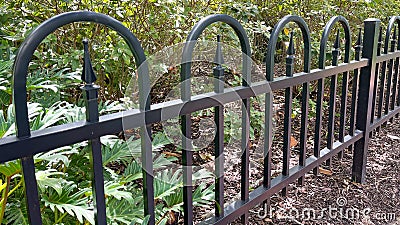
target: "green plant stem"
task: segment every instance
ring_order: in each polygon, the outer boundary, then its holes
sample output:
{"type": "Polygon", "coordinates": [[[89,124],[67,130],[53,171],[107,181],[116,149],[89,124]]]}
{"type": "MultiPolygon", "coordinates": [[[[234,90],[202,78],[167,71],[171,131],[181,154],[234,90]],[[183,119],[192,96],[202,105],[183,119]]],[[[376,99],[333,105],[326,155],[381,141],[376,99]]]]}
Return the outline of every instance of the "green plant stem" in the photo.
{"type": "MultiPolygon", "coordinates": [[[[23,179],[21,179],[17,185],[10,191],[9,192],[7,196],[8,197],[16,190],[22,185],[23,179]]],[[[3,197],[0,201],[0,205],[4,204],[3,203],[4,198],[3,197]]]]}
{"type": "Polygon", "coordinates": [[[55,224],[57,224],[58,218],[58,211],[57,208],[54,212],[54,218],[55,224]]]}
{"type": "Polygon", "coordinates": [[[17,185],[8,193],[8,197],[22,185],[23,181],[23,179],[21,179],[17,185]]]}
{"type": "Polygon", "coordinates": [[[4,191],[3,192],[1,208],[0,215],[0,224],[2,224],[3,219],[6,205],[8,196],[9,190],[10,185],[11,177],[7,177],[6,180],[7,178],[7,185],[4,191]]]}
{"type": "Polygon", "coordinates": [[[67,212],[63,213],[65,214],[61,214],[63,215],[57,219],[59,220],[55,221],[54,225],[55,224],[56,225],[57,224],[62,221],[62,220],[67,214],[67,212]]]}

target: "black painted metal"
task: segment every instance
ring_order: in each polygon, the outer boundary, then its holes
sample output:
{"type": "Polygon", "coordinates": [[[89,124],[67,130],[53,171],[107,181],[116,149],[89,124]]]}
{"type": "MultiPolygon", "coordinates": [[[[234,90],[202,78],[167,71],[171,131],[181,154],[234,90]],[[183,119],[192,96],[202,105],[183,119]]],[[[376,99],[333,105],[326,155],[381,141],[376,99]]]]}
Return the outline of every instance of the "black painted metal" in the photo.
{"type": "MultiPolygon", "coordinates": [[[[224,215],[224,158],[223,152],[224,148],[224,105],[214,107],[215,112],[214,119],[216,126],[216,133],[214,142],[215,148],[215,177],[215,215],[218,217],[224,215]]],[[[217,39],[217,48],[215,61],[216,65],[213,70],[214,80],[215,78],[214,91],[216,93],[220,93],[224,92],[224,69],[222,65],[224,62],[220,40],[220,36],[218,34],[217,39]]]]}
{"type": "MultiPolygon", "coordinates": [[[[104,225],[107,223],[106,218],[106,209],[104,191],[104,182],[102,162],[102,151],[101,146],[100,137],[96,137],[98,138],[90,139],[88,143],[91,150],[91,158],[90,156],[91,167],[93,168],[92,175],[92,184],[93,196],[95,208],[94,213],[96,225],[104,225]]],[[[88,41],[83,39],[84,51],[84,63],[82,75],[82,80],[86,84],[80,89],[82,89],[85,102],[86,114],[86,121],[89,123],[95,123],[99,121],[98,102],[98,89],[101,88],[93,83],[97,80],[91,64],[88,47],[88,41]]]]}
{"type": "Polygon", "coordinates": [[[278,41],[279,35],[283,29],[288,23],[293,22],[297,24],[301,30],[304,44],[304,59],[306,63],[304,63],[304,67],[303,71],[306,73],[310,72],[311,62],[307,59],[310,59],[311,53],[311,41],[309,29],[305,21],[301,17],[293,15],[288,15],[281,19],[275,26],[271,34],[269,42],[267,49],[266,62],[266,77],[268,81],[274,81],[274,73],[275,57],[274,59],[276,49],[276,45],[278,41]]]}
{"type": "MultiPolygon", "coordinates": [[[[352,83],[353,83],[352,88],[351,108],[350,117],[350,122],[349,135],[353,136],[355,131],[355,126],[356,114],[358,95],[358,85],[359,79],[360,69],[355,69],[353,78],[352,83]]],[[[362,30],[363,29],[359,28],[358,38],[356,43],[355,52],[355,60],[360,60],[361,58],[361,52],[363,47],[362,44],[362,30]]],[[[374,100],[372,100],[373,105],[371,106],[374,107],[374,100]]],[[[373,112],[372,114],[371,112],[371,117],[373,116],[373,112]]],[[[379,52],[379,47],[377,51],[379,52]]],[[[372,112],[372,108],[371,111],[372,112]]]]}
{"type": "MultiPolygon", "coordinates": [[[[386,95],[384,111],[385,115],[389,113],[389,109],[391,97],[393,73],[394,59],[395,58],[393,58],[389,60],[388,69],[388,74],[386,84],[387,82],[386,91],[386,95]]],[[[390,47],[389,52],[393,52],[395,51],[396,37],[396,32],[397,30],[395,26],[394,29],[393,35],[390,41],[390,47]]]]}
{"type": "MultiPolygon", "coordinates": [[[[396,98],[396,102],[395,107],[398,106],[400,106],[400,87],[397,86],[400,85],[400,72],[399,65],[400,67],[399,57],[396,58],[396,63],[395,67],[397,72],[397,77],[398,81],[395,85],[396,90],[397,88],[396,98]]],[[[397,46],[397,51],[400,51],[400,26],[398,26],[398,34],[397,41],[398,39],[397,46]]],[[[395,116],[398,117],[398,115],[395,116]]]]}
{"type": "Polygon", "coordinates": [[[368,66],[361,68],[358,97],[356,124],[356,128],[364,132],[363,138],[359,140],[355,143],[354,150],[352,173],[352,179],[361,183],[365,181],[366,167],[366,157],[368,148],[370,128],[370,121],[372,106],[372,100],[374,89],[375,71],[378,40],[380,20],[374,19],[368,19],[364,21],[364,27],[363,48],[362,57],[371,60],[368,66]]]}
{"type": "MultiPolygon", "coordinates": [[[[377,64],[375,70],[375,79],[374,84],[375,90],[373,94],[372,106],[371,115],[371,123],[374,121],[375,117],[376,99],[376,98],[378,94],[378,82],[379,72],[381,67],[381,63],[377,62],[377,64]]],[[[378,40],[377,55],[378,56],[382,55],[381,54],[382,40],[382,27],[380,27],[380,31],[378,40]]]]}
{"type": "MultiPolygon", "coordinates": [[[[399,72],[400,58],[398,57],[396,57],[395,62],[393,69],[394,69],[393,82],[393,87],[391,95],[391,101],[390,110],[394,110],[396,106],[398,106],[399,101],[398,100],[398,94],[399,76],[399,72]]],[[[398,26],[398,33],[397,37],[395,34],[395,38],[397,39],[397,51],[399,51],[400,49],[400,37],[399,39],[400,33],[400,26],[398,26]]],[[[392,123],[392,120],[391,121],[392,123]]]]}
{"type": "MultiPolygon", "coordinates": [[[[333,145],[335,137],[334,136],[335,129],[336,107],[336,102],[337,82],[337,74],[331,75],[330,86],[329,105],[328,122],[327,149],[331,149],[333,145]]],[[[333,47],[332,54],[332,65],[337,67],[340,51],[340,34],[338,29],[337,33],[333,47]]],[[[326,163],[329,168],[331,165],[331,159],[328,159],[326,163]]]]}
{"type": "Polygon", "coordinates": [[[285,16],[275,27],[271,35],[267,51],[266,80],[255,83],[251,82],[251,68],[249,40],[243,28],[238,21],[226,15],[211,15],[198,22],[189,35],[183,52],[181,76],[182,84],[182,99],[160,104],[150,105],[150,85],[144,52],[135,36],[119,22],[112,18],[98,13],[83,11],[62,14],[46,21],[28,36],[19,50],[14,66],[14,97],[17,120],[17,136],[0,139],[1,152],[0,163],[21,158],[26,188],[30,224],[42,224],[33,157],[32,155],[59,147],[87,140],[92,150],[93,186],[95,205],[96,224],[106,224],[106,211],[102,170],[100,136],[120,132],[125,129],[140,128],[143,164],[143,180],[145,215],[150,215],[149,224],[155,224],[151,130],[151,124],[176,117],[181,116],[183,136],[184,206],[184,224],[193,224],[192,173],[191,112],[214,107],[217,130],[214,144],[216,161],[215,216],[202,223],[209,224],[225,224],[241,216],[242,223],[248,223],[249,210],[258,204],[268,201],[271,195],[282,190],[286,195],[288,185],[297,180],[301,185],[304,181],[304,175],[310,171],[318,172],[318,167],[323,163],[350,146],[354,146],[352,176],[355,181],[361,182],[365,181],[366,156],[369,137],[369,133],[400,113],[399,69],[400,49],[400,39],[394,30],[388,51],[390,34],[395,22],[400,23],[400,17],[392,17],[387,28],[384,53],[380,55],[381,36],[378,41],[380,20],[369,19],[364,22],[364,42],[361,41],[361,28],[355,49],[355,61],[350,61],[351,35],[348,23],[344,17],[333,17],[326,26],[320,43],[319,69],[310,70],[311,42],[308,28],[303,19],[297,16],[285,16]],[[140,108],[110,115],[99,117],[97,106],[97,94],[98,86],[94,85],[96,78],[89,59],[87,41],[84,42],[84,67],[82,78],[86,84],[82,87],[86,102],[87,121],[62,125],[30,133],[27,117],[26,94],[26,84],[27,68],[32,55],[36,48],[45,37],[60,26],[79,21],[95,22],[106,25],[117,31],[126,41],[134,54],[139,71],[140,108]],[[238,36],[243,54],[243,70],[242,85],[234,88],[224,88],[224,75],[222,51],[219,36],[213,74],[216,79],[214,91],[197,96],[191,96],[190,85],[191,56],[197,39],[206,27],[217,22],[224,22],[231,26],[238,36]],[[223,158],[224,144],[224,104],[234,101],[242,101],[242,132],[241,199],[224,208],[223,158]],[[261,187],[249,193],[249,160],[250,98],[265,93],[265,112],[264,181],[261,187]],[[293,33],[291,33],[286,62],[286,76],[274,78],[274,56],[279,34],[290,21],[295,23],[301,28],[304,47],[304,68],[302,73],[294,73],[294,53],[293,33]],[[279,177],[271,178],[272,110],[272,91],[285,89],[284,147],[283,170],[279,177]],[[292,88],[302,84],[302,95],[299,164],[290,169],[291,150],[290,146],[291,126],[292,88]],[[307,141],[309,86],[310,81],[318,81],[317,112],[315,131],[314,155],[307,158],[307,141]],[[339,47],[339,33],[334,46],[332,66],[325,66],[325,54],[329,34],[336,22],[341,24],[345,34],[345,52],[344,63],[338,64],[339,47]],[[331,77],[328,140],[328,147],[321,150],[320,141],[323,94],[323,79],[331,77]],[[339,127],[337,132],[334,125],[337,79],[337,74],[343,74],[339,127]],[[375,120],[374,111],[380,62],[382,65],[381,84],[378,109],[382,109],[384,90],[386,93],[384,116],[379,112],[375,120]],[[346,114],[349,77],[349,71],[354,71],[351,90],[350,127],[346,136],[346,114]],[[333,132],[339,133],[339,140],[335,141],[333,132]],[[389,69],[386,77],[387,60],[389,69]],[[396,38],[398,47],[395,52],[396,38]]]}
{"type": "MultiPolygon", "coordinates": [[[[338,23],[342,26],[345,34],[345,48],[344,63],[349,63],[350,59],[351,39],[351,33],[348,21],[343,16],[335,16],[330,19],[326,25],[320,42],[319,65],[319,69],[325,69],[326,61],[326,49],[329,36],[334,26],[338,23]]],[[[324,79],[319,79],[317,85],[316,123],[314,137],[314,155],[318,158],[321,147],[322,118],[324,89],[324,79]]],[[[337,79],[337,75],[333,74],[331,77],[330,92],[329,108],[328,131],[328,136],[327,145],[328,149],[331,148],[334,141],[334,130],[335,108],[337,79]]],[[[345,133],[346,107],[348,86],[347,88],[348,78],[348,72],[344,70],[343,75],[342,95],[340,124],[339,135],[339,141],[343,140],[345,133]]],[[[332,53],[332,66],[338,66],[338,56],[340,52],[340,40],[339,31],[338,29],[332,53]]],[[[314,174],[318,174],[318,168],[314,169],[314,174]]],[[[326,164],[330,167],[330,158],[326,164]]]]}
{"type": "MultiPolygon", "coordinates": [[[[283,157],[282,176],[288,176],[289,174],[291,154],[291,131],[292,121],[291,123],[292,115],[292,103],[293,87],[291,86],[285,89],[285,105],[284,122],[283,145],[283,157]]],[[[286,77],[292,77],[294,73],[294,65],[295,55],[294,57],[295,52],[293,40],[293,30],[290,34],[290,38],[289,45],[287,50],[286,65],[286,77]]],[[[282,191],[282,195],[285,196],[289,193],[286,186],[282,191]]]]}
{"type": "MultiPolygon", "coordinates": [[[[50,34],[58,28],[74,22],[93,22],[105,25],[111,28],[124,38],[133,53],[136,60],[136,64],[139,68],[139,85],[140,105],[141,109],[149,109],[150,105],[150,100],[149,96],[150,88],[150,84],[147,69],[146,58],[138,40],[122,23],[110,17],[103,14],[87,11],[77,11],[60,14],[46,21],[34,30],[25,40],[22,44],[15,59],[13,72],[14,82],[13,95],[16,120],[17,136],[20,138],[25,138],[30,136],[29,122],[28,117],[27,106],[26,79],[28,71],[28,66],[34,52],[40,43],[50,34]]],[[[37,189],[36,181],[34,181],[35,177],[31,175],[33,173],[26,173],[25,177],[27,198],[28,202],[28,208],[31,224],[41,224],[40,212],[37,189]]],[[[150,198],[149,202],[147,195],[145,198],[146,212],[152,215],[149,222],[154,225],[154,198],[150,198]]],[[[22,160],[22,166],[31,168],[34,167],[32,158],[29,160],[22,160]]],[[[153,195],[152,183],[149,183],[149,194],[153,195]]],[[[146,164],[152,167],[152,163],[146,164]]],[[[33,156],[29,154],[28,158],[33,156]]]]}
{"type": "MultiPolygon", "coordinates": [[[[311,59],[311,42],[310,33],[307,25],[301,17],[289,15],[282,18],[274,28],[271,34],[267,50],[266,61],[266,80],[273,82],[274,78],[275,50],[279,35],[288,23],[293,22],[298,25],[302,33],[304,48],[304,71],[305,74],[310,72],[311,59]]],[[[294,85],[289,85],[285,91],[285,108],[284,131],[284,137],[283,174],[287,174],[289,170],[290,158],[290,148],[291,133],[290,135],[291,119],[292,89],[294,85]]],[[[300,143],[300,156],[299,161],[300,165],[304,164],[305,160],[307,136],[307,132],[302,132],[307,130],[308,102],[309,85],[308,81],[303,81],[302,110],[301,131],[302,131],[300,143]]],[[[269,149],[272,139],[270,130],[266,130],[265,140],[265,145],[268,149],[264,162],[264,185],[269,188],[271,179],[271,157],[269,149]]],[[[293,64],[294,62],[294,48],[292,36],[291,37],[286,64],[286,77],[293,78],[294,70],[293,64]]],[[[272,126],[271,119],[272,111],[272,98],[271,94],[266,94],[266,108],[266,121],[266,125],[272,126]]],[[[284,196],[287,192],[287,188],[285,187],[282,191],[284,196]]],[[[301,184],[303,181],[303,176],[298,180],[301,184]]]]}
{"type": "MultiPolygon", "coordinates": [[[[227,15],[218,14],[206,17],[197,23],[189,34],[186,40],[182,55],[181,78],[181,97],[182,101],[190,101],[191,97],[190,85],[191,69],[191,62],[193,50],[197,39],[204,30],[210,25],[217,22],[224,22],[232,27],[239,39],[243,54],[242,61],[242,87],[248,87],[251,83],[251,59],[250,61],[251,52],[248,37],[242,25],[235,19],[227,15]]],[[[186,114],[181,116],[183,135],[183,155],[184,179],[184,224],[193,224],[192,185],[192,168],[192,150],[190,140],[190,114],[186,114]]],[[[241,169],[241,200],[247,201],[249,192],[249,130],[250,124],[249,120],[250,110],[250,98],[242,98],[242,146],[241,169]]],[[[242,222],[247,224],[248,218],[248,213],[244,213],[242,216],[242,222]]]]}

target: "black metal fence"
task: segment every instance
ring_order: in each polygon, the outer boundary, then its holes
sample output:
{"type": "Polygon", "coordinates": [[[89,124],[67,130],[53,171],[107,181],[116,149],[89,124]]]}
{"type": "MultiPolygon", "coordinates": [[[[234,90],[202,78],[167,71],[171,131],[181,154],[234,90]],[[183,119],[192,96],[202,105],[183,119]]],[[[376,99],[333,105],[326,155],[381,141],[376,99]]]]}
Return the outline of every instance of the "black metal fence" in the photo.
{"type": "MultiPolygon", "coordinates": [[[[388,25],[382,54],[382,32],[379,19],[368,19],[364,21],[364,30],[360,29],[354,50],[355,55],[352,61],[351,29],[346,19],[340,16],[333,17],[326,26],[320,43],[319,64],[318,69],[311,70],[311,41],[309,29],[304,20],[297,16],[285,16],[275,27],[271,34],[266,57],[266,81],[251,83],[251,64],[247,58],[243,57],[242,86],[224,90],[223,86],[216,86],[213,92],[200,96],[191,96],[190,83],[186,82],[182,87],[181,101],[175,101],[168,104],[150,104],[150,83],[145,54],[139,42],[133,34],[117,20],[105,15],[87,11],[81,11],[62,14],[45,21],[29,35],[20,47],[14,66],[14,84],[13,95],[16,118],[17,135],[0,139],[1,152],[0,163],[17,159],[21,159],[25,184],[30,224],[38,225],[42,223],[33,155],[78,142],[89,140],[93,162],[93,187],[96,224],[106,224],[106,213],[100,137],[109,134],[113,134],[129,128],[140,128],[142,156],[145,215],[150,215],[149,224],[155,224],[151,130],[150,124],[180,116],[182,133],[187,137],[191,137],[191,113],[203,109],[215,107],[215,119],[217,127],[217,134],[215,140],[216,173],[215,188],[215,216],[203,222],[209,224],[225,224],[241,216],[242,223],[247,223],[249,210],[256,205],[266,201],[274,194],[282,190],[286,195],[288,185],[298,180],[300,184],[304,184],[304,175],[313,170],[317,175],[319,166],[347,148],[352,147],[354,151],[352,173],[353,181],[364,182],[366,174],[366,161],[370,133],[400,113],[399,69],[400,49],[400,39],[396,33],[395,22],[400,29],[400,17],[392,17],[388,25]],[[86,84],[82,87],[86,103],[86,121],[57,126],[42,130],[31,132],[28,119],[26,79],[30,60],[35,50],[44,38],[61,26],[80,21],[93,22],[106,25],[123,37],[134,54],[138,68],[140,104],[140,109],[117,113],[99,117],[97,101],[99,87],[94,84],[96,80],[88,54],[87,41],[84,41],[85,51],[82,79],[86,84]],[[242,100],[242,123],[241,198],[223,209],[218,208],[224,204],[223,160],[224,144],[224,122],[223,107],[225,103],[242,100]],[[250,98],[265,93],[265,143],[264,178],[263,185],[249,192],[249,132],[250,98]],[[295,22],[301,30],[303,39],[304,67],[302,73],[294,73],[294,51],[292,37],[289,44],[286,61],[286,76],[274,78],[274,57],[279,35],[287,23],[295,22]],[[285,90],[285,98],[283,159],[283,169],[279,176],[272,178],[271,168],[272,118],[272,91],[285,90]],[[291,152],[290,142],[291,132],[292,97],[293,87],[302,85],[300,151],[297,165],[291,168],[289,163],[291,152]],[[338,63],[340,48],[339,36],[337,36],[332,53],[332,66],[325,66],[328,37],[333,27],[338,23],[343,27],[345,34],[344,63],[338,63]],[[329,114],[326,149],[321,147],[322,112],[325,78],[330,78],[329,114]],[[310,82],[317,81],[316,125],[311,128],[307,121],[309,110],[310,82]],[[340,102],[339,130],[335,130],[338,74],[342,74],[340,102]],[[307,157],[307,134],[310,129],[314,131],[313,156],[307,157]],[[161,112],[164,108],[169,112],[161,117],[161,112]],[[351,104],[347,105],[347,97],[351,97],[351,104]],[[351,126],[345,125],[348,118],[351,126]],[[335,131],[339,138],[335,140],[335,131]],[[348,76],[353,73],[351,81],[348,76]]],[[[250,57],[251,53],[249,41],[245,31],[239,22],[227,15],[211,15],[197,23],[187,38],[188,43],[197,40],[200,35],[209,25],[219,22],[226,23],[232,27],[239,39],[242,52],[250,57]]],[[[182,157],[184,185],[184,224],[193,224],[192,183],[192,147],[189,139],[184,139],[182,157]]],[[[190,79],[191,64],[189,59],[181,67],[181,82],[190,79]]],[[[183,53],[183,59],[192,57],[194,45],[186,44],[183,53]]],[[[214,69],[214,77],[223,81],[225,73],[220,65],[214,69]]]]}

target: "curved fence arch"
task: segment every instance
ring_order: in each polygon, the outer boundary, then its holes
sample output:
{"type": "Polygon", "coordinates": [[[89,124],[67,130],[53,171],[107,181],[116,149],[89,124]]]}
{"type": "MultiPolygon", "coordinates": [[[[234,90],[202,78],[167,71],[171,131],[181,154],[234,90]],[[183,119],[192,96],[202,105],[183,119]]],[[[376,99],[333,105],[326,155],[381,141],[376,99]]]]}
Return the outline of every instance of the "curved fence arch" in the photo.
{"type": "MultiPolygon", "coordinates": [[[[191,93],[190,89],[191,65],[192,56],[196,41],[203,31],[212,24],[219,22],[228,24],[235,32],[239,39],[242,53],[242,74],[242,86],[247,87],[251,85],[251,51],[248,37],[242,25],[237,20],[230,16],[223,14],[217,14],[208,16],[199,21],[193,28],[186,39],[186,43],[183,49],[182,59],[181,80],[181,97],[184,102],[190,100],[191,93]]],[[[191,116],[188,114],[181,117],[182,134],[184,134],[183,141],[183,146],[184,152],[183,156],[184,176],[184,201],[184,219],[185,223],[190,223],[193,219],[192,192],[192,183],[191,179],[192,169],[192,157],[191,144],[187,137],[190,137],[191,116]]],[[[250,111],[250,99],[245,97],[242,101],[242,174],[241,185],[241,199],[245,201],[249,198],[249,147],[250,125],[249,121],[250,111]]],[[[215,211],[217,216],[224,216],[224,209],[220,207],[224,204],[223,164],[223,123],[224,119],[222,107],[216,105],[215,109],[217,114],[215,119],[218,125],[217,129],[218,137],[218,141],[216,153],[218,157],[216,164],[219,176],[216,180],[216,198],[215,211]]],[[[242,220],[247,224],[248,215],[246,214],[242,216],[242,220]]],[[[219,67],[219,76],[223,75],[223,69],[219,67]]]]}
{"type": "MultiPolygon", "coordinates": [[[[14,63],[13,74],[13,97],[16,119],[17,137],[22,138],[30,137],[30,129],[28,117],[26,81],[28,72],[29,63],[35,50],[44,39],[58,28],[71,23],[78,22],[94,22],[100,24],[105,25],[114,30],[126,41],[135,58],[138,69],[139,77],[139,81],[140,109],[145,110],[150,110],[150,80],[148,74],[148,69],[146,65],[141,65],[146,63],[146,57],[142,48],[137,38],[122,23],[111,17],[103,14],[87,11],[75,11],[61,14],[45,21],[32,32],[28,36],[24,41],[19,49],[14,63]]],[[[101,147],[99,138],[89,140],[92,149],[93,161],[93,178],[96,210],[95,215],[96,224],[106,224],[105,200],[104,195],[104,181],[102,169],[101,147]]],[[[32,156],[22,158],[22,165],[25,178],[27,197],[30,223],[35,224],[42,224],[40,213],[40,206],[38,196],[37,184],[35,176],[34,162],[32,156]]],[[[91,115],[87,114],[87,122],[98,122],[97,99],[97,88],[91,82],[83,88],[87,95],[87,101],[93,104],[87,104],[87,110],[91,115]]],[[[145,207],[146,214],[151,214],[150,222],[154,221],[154,200],[152,188],[145,195],[145,207]]],[[[88,55],[87,42],[85,40],[85,67],[84,71],[91,71],[91,63],[88,55]]],[[[143,142],[143,151],[150,152],[151,158],[151,148],[148,144],[151,138],[145,138],[148,143],[143,142]]],[[[141,129],[141,136],[151,136],[151,131],[149,127],[141,129]]],[[[144,174],[146,184],[153,186],[152,179],[149,174],[144,174]]],[[[144,163],[148,171],[152,171],[152,164],[144,163]]]]}
{"type": "MultiPolygon", "coordinates": [[[[22,44],[17,54],[14,64],[13,74],[14,80],[14,88],[13,97],[15,104],[16,117],[18,133],[18,136],[22,137],[29,136],[29,131],[28,116],[26,104],[26,75],[27,77],[29,63],[34,52],[40,43],[50,34],[58,28],[71,23],[78,22],[93,22],[108,26],[114,30],[124,38],[134,55],[138,67],[147,60],[143,50],[137,38],[119,21],[109,16],[103,14],[87,11],[76,11],[61,14],[45,21],[33,31],[25,40],[22,44]]],[[[142,95],[149,92],[149,80],[146,67],[142,66],[143,69],[140,74],[139,81],[142,85],[139,85],[143,88],[142,95]]],[[[149,107],[149,102],[141,102],[143,106],[149,107]]]]}
{"type": "Polygon", "coordinates": [[[276,49],[276,43],[277,45],[279,35],[283,29],[288,23],[293,22],[297,24],[301,28],[304,45],[304,72],[309,72],[311,65],[311,41],[310,34],[308,26],[304,20],[304,19],[298,16],[293,15],[289,15],[282,18],[275,26],[271,33],[267,50],[266,63],[266,77],[268,81],[273,81],[274,69],[275,61],[274,56],[276,49]]]}
{"type": "Polygon", "coordinates": [[[397,24],[397,26],[400,27],[400,16],[392,16],[389,21],[386,31],[385,37],[384,50],[384,54],[387,54],[389,50],[390,36],[393,29],[395,25],[396,22],[397,24]]]}
{"type": "MultiPolygon", "coordinates": [[[[375,117],[371,110],[375,105],[373,94],[377,88],[374,82],[379,73],[378,65],[382,65],[386,71],[386,63],[389,62],[390,68],[397,67],[394,71],[393,84],[400,85],[399,72],[400,48],[394,49],[398,36],[394,34],[389,44],[390,33],[395,23],[400,21],[400,17],[392,17],[387,33],[388,51],[382,55],[378,54],[380,21],[376,19],[368,19],[364,21],[363,44],[360,36],[357,41],[354,61],[350,61],[351,35],[348,23],[344,17],[333,17],[326,26],[320,45],[320,61],[325,62],[326,46],[329,34],[336,23],[340,23],[344,27],[346,40],[344,63],[336,63],[340,48],[340,37],[337,36],[333,51],[337,58],[331,67],[320,63],[320,68],[311,70],[311,45],[310,32],[304,20],[298,16],[285,16],[273,29],[267,51],[266,80],[251,83],[251,65],[249,59],[251,52],[248,35],[238,21],[227,15],[212,15],[200,20],[189,34],[183,53],[181,76],[183,82],[190,79],[191,59],[195,43],[205,28],[214,23],[221,22],[229,24],[238,35],[243,55],[243,70],[242,85],[232,88],[219,88],[206,94],[190,97],[190,83],[184,84],[181,99],[158,104],[150,105],[150,85],[145,55],[139,42],[133,34],[118,21],[105,15],[86,11],[79,11],[62,14],[46,21],[28,36],[21,46],[14,64],[14,98],[18,129],[17,135],[0,139],[1,154],[0,163],[22,158],[23,172],[25,182],[29,219],[29,224],[42,225],[33,155],[88,140],[92,151],[93,162],[93,183],[95,199],[95,223],[101,225],[106,224],[104,187],[100,137],[121,132],[128,128],[141,128],[141,152],[142,156],[144,212],[149,224],[155,224],[155,204],[161,202],[154,199],[151,129],[152,124],[181,116],[181,127],[186,137],[191,137],[191,113],[212,107],[216,108],[214,116],[219,132],[219,144],[215,144],[215,157],[223,155],[224,146],[223,137],[223,106],[231,102],[242,101],[242,147],[243,153],[241,157],[241,198],[228,205],[224,204],[224,192],[223,177],[215,178],[215,216],[205,220],[201,224],[227,224],[240,217],[243,224],[247,223],[252,208],[267,201],[272,195],[281,191],[286,195],[288,186],[298,180],[302,184],[307,173],[318,170],[320,165],[347,148],[354,146],[353,156],[352,179],[357,182],[364,182],[366,178],[366,162],[370,133],[400,113],[400,92],[392,91],[392,104],[384,115],[375,117]],[[93,84],[94,77],[87,79],[83,91],[86,95],[86,110],[93,117],[83,121],[59,125],[41,130],[30,132],[27,118],[26,95],[26,78],[32,54],[43,39],[60,26],[79,21],[93,22],[103,24],[117,31],[125,40],[133,52],[139,69],[140,109],[127,110],[125,114],[115,113],[104,116],[98,116],[97,94],[98,86],[93,84]],[[350,130],[347,134],[342,123],[346,117],[341,109],[339,140],[331,140],[330,147],[324,148],[312,146],[307,142],[310,88],[308,83],[334,77],[340,73],[347,80],[343,82],[341,106],[347,89],[348,79],[347,74],[354,71],[351,93],[352,97],[350,130]],[[249,187],[249,160],[250,98],[262,94],[266,95],[266,111],[264,157],[264,183],[251,191],[249,187]],[[284,27],[291,22],[297,23],[302,32],[304,51],[304,63],[303,72],[294,73],[295,49],[291,35],[286,62],[286,75],[274,79],[274,57],[278,36],[284,27]],[[271,175],[271,127],[273,102],[272,91],[285,90],[284,125],[283,170],[271,175]],[[302,84],[300,142],[298,154],[291,154],[291,144],[292,88],[302,84]],[[298,163],[290,164],[294,157],[298,157],[298,163]],[[127,127],[123,127],[123,120],[128,121],[127,127]],[[313,154],[309,154],[308,150],[314,150],[313,154]],[[161,116],[164,109],[166,116],[161,116]]],[[[192,175],[193,153],[190,142],[187,138],[182,151],[183,177],[184,225],[193,224],[193,190],[192,175]]],[[[87,42],[84,42],[84,72],[93,75],[87,42]]],[[[223,160],[214,160],[217,175],[223,173],[223,160]]],[[[214,77],[223,77],[223,67],[214,68],[214,77]]],[[[331,97],[331,104],[339,103],[336,98],[331,97]]]]}
{"type": "Polygon", "coordinates": [[[324,29],[320,43],[319,62],[319,69],[324,69],[325,67],[326,55],[326,51],[328,39],[332,29],[336,24],[336,23],[340,23],[344,30],[345,34],[345,54],[344,63],[348,63],[350,59],[351,41],[351,33],[350,26],[347,20],[347,19],[342,16],[335,16],[330,19],[326,25],[324,29]]]}
{"type": "MultiPolygon", "coordinates": [[[[335,16],[330,19],[325,26],[320,42],[320,48],[318,66],[319,69],[325,69],[326,59],[327,43],[331,32],[334,26],[338,23],[341,25],[344,30],[345,36],[345,50],[344,63],[349,63],[350,59],[351,45],[351,30],[348,21],[342,16],[335,16]]],[[[322,118],[323,99],[324,89],[324,79],[319,79],[318,82],[316,116],[316,123],[314,137],[314,155],[319,158],[319,149],[321,148],[322,118]]],[[[334,129],[336,110],[336,103],[337,75],[332,75],[330,83],[330,91],[328,129],[328,133],[327,148],[331,149],[333,147],[334,139],[334,129]]],[[[341,98],[339,140],[344,141],[345,131],[347,101],[348,83],[349,79],[348,76],[348,72],[343,73],[343,75],[341,98]]],[[[332,65],[336,66],[338,65],[340,50],[340,34],[338,29],[332,51],[332,65]]],[[[326,164],[330,165],[330,160],[328,160],[326,164]]],[[[318,174],[317,169],[313,173],[318,174]]]]}

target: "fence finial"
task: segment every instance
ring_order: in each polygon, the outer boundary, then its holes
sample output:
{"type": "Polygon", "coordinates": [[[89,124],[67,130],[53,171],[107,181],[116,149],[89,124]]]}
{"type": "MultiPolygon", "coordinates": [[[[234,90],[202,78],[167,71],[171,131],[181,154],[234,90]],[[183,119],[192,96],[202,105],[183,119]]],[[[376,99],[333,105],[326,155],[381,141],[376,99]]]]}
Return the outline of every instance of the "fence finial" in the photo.
{"type": "Polygon", "coordinates": [[[217,65],[221,66],[224,62],[224,60],[222,50],[221,43],[221,39],[220,35],[217,35],[217,46],[216,53],[214,61],[217,65]]]}
{"type": "Polygon", "coordinates": [[[397,47],[398,51],[400,48],[400,26],[396,27],[398,28],[398,35],[397,39],[398,37],[397,42],[398,40],[397,47]]]}
{"type": "Polygon", "coordinates": [[[339,49],[340,47],[340,32],[338,28],[337,32],[334,45],[332,46],[336,49],[339,49]]]}
{"type": "Polygon", "coordinates": [[[394,31],[392,36],[392,40],[396,40],[397,32],[397,26],[394,26],[394,31]]]}
{"type": "Polygon", "coordinates": [[[294,57],[295,51],[293,37],[293,30],[290,34],[290,39],[287,51],[286,64],[286,76],[290,77],[293,76],[294,72],[294,67],[295,55],[294,57]]]}
{"type": "Polygon", "coordinates": [[[86,39],[85,39],[82,41],[84,46],[84,62],[82,74],[81,79],[88,84],[90,84],[94,83],[97,79],[95,73],[94,73],[90,58],[90,56],[88,48],[88,40],[86,39]]]}
{"type": "Polygon", "coordinates": [[[356,46],[360,46],[362,43],[362,28],[361,27],[359,28],[358,37],[356,42],[356,46]]]}
{"type": "Polygon", "coordinates": [[[293,38],[294,33],[292,30],[290,34],[290,39],[287,51],[288,56],[289,55],[294,55],[295,53],[294,43],[293,38]]]}

